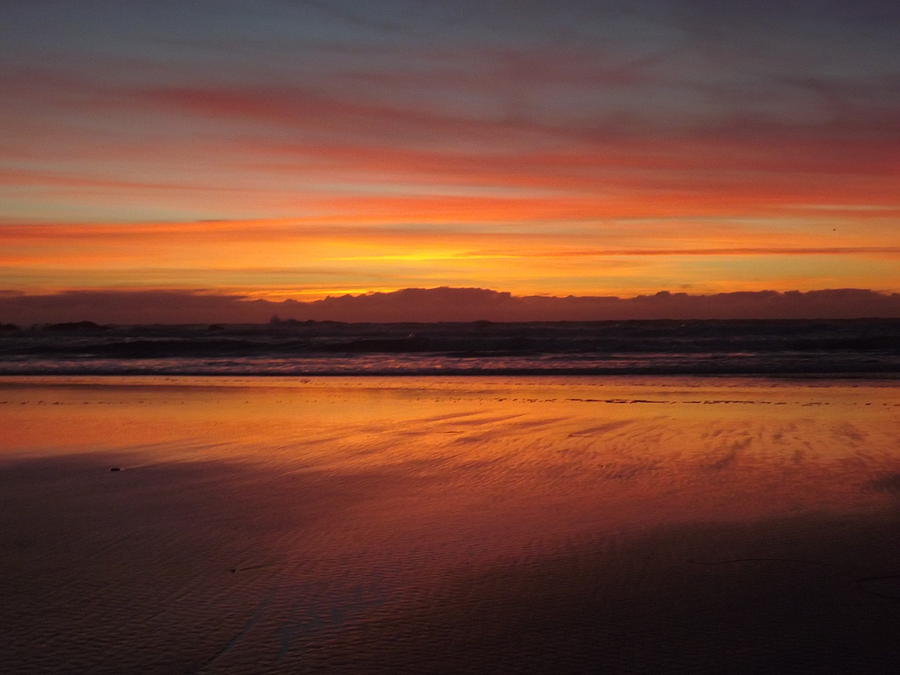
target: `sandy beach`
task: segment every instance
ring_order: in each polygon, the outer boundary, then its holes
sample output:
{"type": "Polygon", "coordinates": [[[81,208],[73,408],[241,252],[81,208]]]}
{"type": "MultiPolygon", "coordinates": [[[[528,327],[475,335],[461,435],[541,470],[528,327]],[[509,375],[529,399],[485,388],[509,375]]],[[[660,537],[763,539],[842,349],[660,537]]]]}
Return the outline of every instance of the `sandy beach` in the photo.
{"type": "Polygon", "coordinates": [[[891,673],[900,669],[900,547],[900,387],[891,380],[544,377],[253,378],[249,377],[0,377],[0,542],[0,623],[4,628],[0,665],[2,672],[168,673],[329,672],[891,673]]]}

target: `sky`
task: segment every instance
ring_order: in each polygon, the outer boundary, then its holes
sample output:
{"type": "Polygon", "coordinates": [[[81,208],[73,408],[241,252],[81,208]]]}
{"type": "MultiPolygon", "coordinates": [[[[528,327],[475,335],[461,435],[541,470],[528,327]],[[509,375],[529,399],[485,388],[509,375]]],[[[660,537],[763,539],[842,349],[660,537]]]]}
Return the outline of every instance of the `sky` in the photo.
{"type": "Polygon", "coordinates": [[[900,290],[900,3],[884,0],[784,0],[778,3],[699,0],[546,1],[156,0],[6,0],[0,34],[0,295],[72,298],[79,293],[165,297],[167,293],[310,303],[330,296],[440,287],[493,289],[518,296],[616,296],[627,298],[664,291],[693,294],[857,288],[889,294],[900,290]]]}

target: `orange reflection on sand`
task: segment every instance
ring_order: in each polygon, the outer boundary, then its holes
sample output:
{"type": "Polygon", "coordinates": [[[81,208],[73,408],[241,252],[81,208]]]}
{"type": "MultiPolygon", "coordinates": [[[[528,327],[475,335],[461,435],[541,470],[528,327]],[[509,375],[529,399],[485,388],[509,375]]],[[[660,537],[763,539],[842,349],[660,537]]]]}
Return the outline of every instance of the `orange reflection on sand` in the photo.
{"type": "Polygon", "coordinates": [[[424,672],[498,672],[558,672],[560,654],[568,660],[563,672],[630,671],[629,663],[671,663],[688,672],[699,656],[725,665],[751,658],[757,672],[778,672],[785,661],[824,663],[823,644],[850,644],[839,656],[843,672],[864,672],[860,660],[894,661],[896,632],[881,612],[896,600],[896,544],[900,394],[892,382],[645,378],[148,378],[0,378],[0,419],[5,434],[0,455],[1,532],[0,617],[20,651],[0,656],[0,669],[102,672],[188,672],[199,667],[218,672],[406,672],[412,662],[424,672]]]}
{"type": "Polygon", "coordinates": [[[687,521],[745,519],[823,509],[852,510],[884,505],[885,495],[866,487],[896,469],[900,397],[894,387],[861,387],[842,383],[792,384],[745,380],[608,379],[400,378],[322,378],[299,382],[286,379],[108,378],[102,387],[85,378],[64,384],[5,385],[6,455],[106,453],[134,466],[177,461],[226,461],[261,467],[275,475],[316,472],[334,477],[397,474],[390,496],[403,506],[393,513],[382,502],[376,512],[394,527],[415,512],[415,520],[450,518],[524,535],[536,528],[611,528],[687,521]]]}

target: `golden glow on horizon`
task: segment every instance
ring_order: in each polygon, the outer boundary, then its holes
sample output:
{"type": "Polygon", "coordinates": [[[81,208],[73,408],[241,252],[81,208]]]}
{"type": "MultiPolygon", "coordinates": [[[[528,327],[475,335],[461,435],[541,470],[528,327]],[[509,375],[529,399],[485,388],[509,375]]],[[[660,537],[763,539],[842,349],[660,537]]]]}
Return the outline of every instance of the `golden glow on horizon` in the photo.
{"type": "Polygon", "coordinates": [[[350,212],[338,226],[331,217],[191,222],[3,225],[0,255],[0,287],[31,294],[71,289],[181,288],[245,294],[253,298],[310,300],[335,295],[395,290],[408,287],[477,286],[523,294],[634,295],[668,289],[699,293],[739,290],[807,290],[832,287],[864,287],[887,291],[900,290],[900,242],[892,220],[866,210],[842,216],[838,228],[832,214],[808,216],[793,209],[776,219],[762,217],[751,219],[603,218],[536,222],[532,228],[482,225],[480,212],[471,212],[467,221],[449,225],[372,224],[350,212]]]}

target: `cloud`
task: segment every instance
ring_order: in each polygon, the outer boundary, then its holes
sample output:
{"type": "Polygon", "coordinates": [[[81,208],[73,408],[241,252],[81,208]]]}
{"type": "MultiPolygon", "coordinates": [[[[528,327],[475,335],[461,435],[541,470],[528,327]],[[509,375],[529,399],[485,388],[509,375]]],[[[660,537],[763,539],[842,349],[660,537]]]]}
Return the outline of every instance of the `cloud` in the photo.
{"type": "MultiPolygon", "coordinates": [[[[219,212],[226,216],[279,217],[309,208],[341,210],[342,215],[378,210],[393,217],[414,210],[416,219],[502,218],[527,223],[530,212],[553,218],[672,214],[768,213],[773,205],[829,201],[857,207],[875,203],[896,206],[897,153],[900,146],[896,73],[861,70],[839,77],[802,63],[792,72],[760,66],[752,78],[731,69],[719,74],[717,59],[661,38],[659,43],[628,45],[600,41],[575,48],[498,40],[461,48],[443,44],[398,46],[392,58],[312,59],[322,66],[293,72],[236,70],[230,77],[196,77],[162,67],[109,78],[104,68],[119,72],[118,61],[99,59],[94,69],[79,74],[76,65],[11,66],[0,69],[0,83],[10,92],[3,150],[23,165],[4,168],[0,188],[10,196],[37,195],[28,211],[59,201],[59,212],[96,208],[101,197],[121,208],[160,202],[179,207],[188,216],[219,212]],[[445,198],[475,187],[490,195],[516,189],[516,200],[471,200],[444,208],[445,198]],[[373,186],[401,186],[411,198],[373,199],[373,186]],[[416,199],[413,188],[425,186],[438,195],[435,201],[416,199]],[[554,192],[554,201],[529,199],[528,192],[554,192]],[[255,213],[245,213],[251,191],[255,213]]],[[[713,24],[739,17],[727,9],[713,24]]]]}
{"type": "Polygon", "coordinates": [[[483,251],[472,252],[471,257],[497,258],[539,257],[543,258],[564,257],[600,257],[635,256],[639,257],[670,256],[741,256],[842,255],[900,254],[900,246],[892,247],[762,247],[714,248],[626,249],[591,249],[523,252],[483,251]]]}
{"type": "Polygon", "coordinates": [[[352,322],[509,321],[560,321],[664,319],[834,318],[900,317],[900,293],[887,294],[865,289],[833,289],[803,292],[754,291],[699,295],[665,292],[628,298],[609,296],[518,296],[489,289],[440,287],[436,288],[410,288],[396,291],[331,297],[311,302],[254,300],[242,295],[212,294],[198,290],[164,291],[71,291],[44,295],[0,294],[0,321],[24,324],[89,320],[104,323],[132,324],[161,323],[256,323],[268,321],[272,315],[300,320],[330,320],[352,322]]]}
{"type": "Polygon", "coordinates": [[[51,16],[32,3],[18,3],[9,18],[12,58],[0,68],[0,149],[6,159],[1,169],[0,285],[36,293],[78,288],[218,288],[219,294],[305,287],[370,291],[416,285],[488,286],[524,292],[608,292],[626,295],[689,284],[696,289],[866,287],[898,290],[896,217],[900,143],[900,65],[890,29],[898,10],[888,1],[789,3],[775,12],[709,0],[557,3],[546,0],[438,3],[386,0],[373,8],[346,0],[266,1],[264,11],[202,0],[140,4],[118,14],[62,3],[51,16]],[[295,274],[245,274],[244,268],[289,269],[295,274]],[[224,222],[190,224],[219,216],[224,222]]]}

